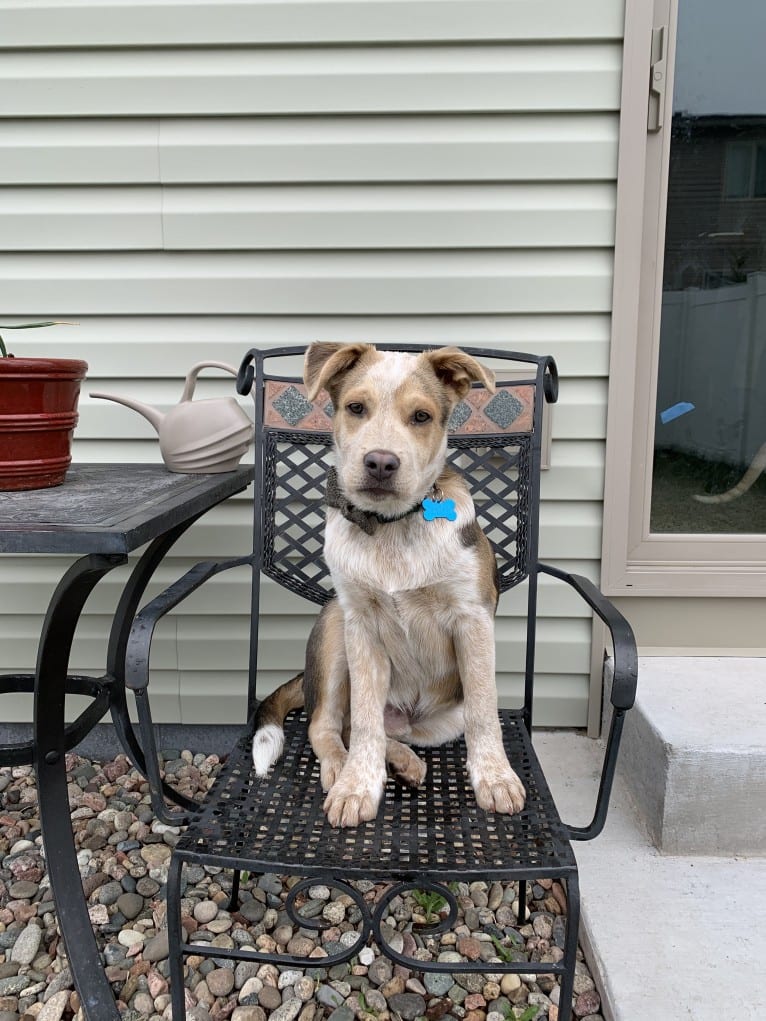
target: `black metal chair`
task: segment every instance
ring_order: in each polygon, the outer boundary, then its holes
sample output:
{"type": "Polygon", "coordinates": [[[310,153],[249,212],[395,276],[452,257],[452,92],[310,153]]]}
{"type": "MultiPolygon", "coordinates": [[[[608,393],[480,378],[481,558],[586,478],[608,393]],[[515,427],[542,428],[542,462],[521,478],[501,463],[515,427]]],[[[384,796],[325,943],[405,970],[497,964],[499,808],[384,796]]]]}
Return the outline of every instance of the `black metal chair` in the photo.
{"type": "MultiPolygon", "coordinates": [[[[570,1021],[579,916],[578,874],[571,841],[593,839],[604,826],[625,713],[634,703],[637,674],[636,646],[628,623],[589,581],[538,563],[539,499],[543,403],[557,400],[557,372],[553,359],[497,350],[464,349],[481,360],[505,359],[524,377],[500,382],[494,395],[475,387],[453,413],[448,457],[471,483],[480,522],[495,547],[502,592],[526,580],[529,589],[524,706],[500,711],[506,752],[528,791],[525,809],[516,816],[488,814],[478,808],[466,774],[464,742],[419,751],[429,767],[425,786],[414,790],[390,779],[377,818],[354,829],[332,829],[325,819],[318,764],[310,747],[304,713],[287,720],[284,754],[263,780],[254,775],[250,750],[256,695],[260,578],[263,574],[319,605],[331,598],[331,582],[322,558],[324,485],[331,445],[331,405],[325,396],[309,404],[301,380],[267,370],[269,365],[306,350],[297,347],[248,352],[236,382],[241,395],[253,391],[256,417],[254,551],[248,558],[199,564],[137,615],[128,648],[127,684],[135,692],[156,813],[163,821],[189,824],[173,852],[168,881],[168,920],[173,1006],[175,1021],[184,1017],[183,955],[191,953],[218,958],[252,958],[291,967],[328,967],[356,956],[371,935],[389,959],[418,971],[549,973],[561,976],[559,1021],[570,1021]],[[148,700],[150,642],[155,625],[164,615],[211,576],[242,563],[253,565],[253,587],[248,723],[202,806],[178,797],[179,808],[170,808],[163,790],[148,700]],[[613,712],[594,817],[587,827],[567,827],[560,819],[531,743],[538,577],[543,572],[571,585],[610,629],[614,652],[613,712]],[[381,926],[395,894],[418,889],[438,891],[448,906],[448,918],[418,933],[422,937],[442,931],[457,917],[458,905],[450,881],[496,880],[519,883],[519,926],[526,920],[528,883],[544,877],[558,879],[566,890],[567,914],[563,959],[556,963],[497,959],[455,962],[416,960],[387,945],[381,926]],[[180,889],[182,870],[188,862],[233,870],[232,904],[237,902],[240,871],[303,877],[292,888],[285,907],[297,925],[315,930],[317,921],[300,916],[297,898],[307,887],[322,882],[347,892],[359,909],[359,941],[320,960],[181,942],[180,889]],[[361,879],[392,883],[373,909],[352,883],[361,879]]],[[[414,345],[380,345],[394,350],[419,351],[414,345]]]]}

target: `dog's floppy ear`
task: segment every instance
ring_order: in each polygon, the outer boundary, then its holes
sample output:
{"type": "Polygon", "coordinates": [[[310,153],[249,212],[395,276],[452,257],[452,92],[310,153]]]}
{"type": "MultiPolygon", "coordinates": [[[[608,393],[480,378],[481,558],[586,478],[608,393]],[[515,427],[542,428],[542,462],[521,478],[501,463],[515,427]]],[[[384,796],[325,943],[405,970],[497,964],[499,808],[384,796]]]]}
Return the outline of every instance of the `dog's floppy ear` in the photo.
{"type": "Polygon", "coordinates": [[[472,357],[454,347],[448,347],[429,352],[423,356],[431,366],[437,377],[446,385],[453,389],[457,395],[458,399],[463,399],[470,389],[472,382],[479,382],[489,390],[495,390],[495,377],[493,372],[482,365],[472,357]]]}
{"type": "Polygon", "coordinates": [[[332,381],[352,368],[364,354],[375,350],[371,345],[361,343],[345,344],[326,342],[314,342],[307,350],[304,362],[304,381],[306,385],[308,400],[313,401],[324,387],[333,398],[332,381]]]}

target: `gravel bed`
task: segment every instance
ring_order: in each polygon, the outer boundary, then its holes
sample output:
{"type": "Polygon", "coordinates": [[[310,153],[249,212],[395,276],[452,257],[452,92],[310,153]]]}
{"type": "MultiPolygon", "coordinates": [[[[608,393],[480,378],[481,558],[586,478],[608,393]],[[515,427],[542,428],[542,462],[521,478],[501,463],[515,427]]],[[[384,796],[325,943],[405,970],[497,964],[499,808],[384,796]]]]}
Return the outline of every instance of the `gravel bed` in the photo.
{"type": "MultiPolygon", "coordinates": [[[[460,913],[454,930],[429,937],[418,932],[417,926],[436,921],[444,904],[423,890],[392,899],[382,932],[394,949],[420,960],[455,962],[454,974],[426,973],[393,964],[373,946],[363,947],[348,963],[322,968],[322,958],[354,943],[360,910],[348,894],[319,884],[299,893],[295,901],[303,917],[323,920],[322,932],[294,924],[284,907],[293,882],[270,874],[243,879],[238,911],[227,911],[232,873],[195,866],[184,870],[183,925],[190,942],[229,948],[239,945],[315,958],[317,966],[304,970],[223,958],[187,957],[186,1001],[188,1021],[355,1021],[498,1021],[558,1019],[559,985],[553,976],[460,973],[461,961],[535,960],[556,961],[562,959],[564,893],[554,880],[529,885],[529,922],[516,927],[517,888],[512,884],[488,883],[454,884],[460,913]]],[[[107,972],[125,1021],[156,1021],[171,1018],[165,925],[165,885],[170,855],[179,831],[158,822],[151,812],[146,784],[123,755],[101,765],[71,753],[67,758],[70,804],[82,880],[107,972]]],[[[0,1021],[81,1021],[83,1016],[58,932],[44,858],[32,767],[0,768],[0,1021]]],[[[217,756],[168,749],[164,754],[166,777],[182,792],[192,797],[209,788],[221,763],[217,756]]],[[[602,1021],[599,996],[580,952],[575,983],[574,1016],[582,1021],[602,1021]]],[[[380,898],[385,886],[362,881],[354,885],[370,904],[380,898]]]]}

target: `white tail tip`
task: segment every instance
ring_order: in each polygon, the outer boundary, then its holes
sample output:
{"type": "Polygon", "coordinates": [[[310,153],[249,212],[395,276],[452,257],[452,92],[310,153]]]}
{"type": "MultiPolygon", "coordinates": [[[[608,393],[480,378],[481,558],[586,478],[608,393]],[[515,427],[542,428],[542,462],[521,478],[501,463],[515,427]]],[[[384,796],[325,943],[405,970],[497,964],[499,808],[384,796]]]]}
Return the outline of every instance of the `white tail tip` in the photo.
{"type": "Polygon", "coordinates": [[[255,774],[260,777],[265,776],[271,766],[281,756],[284,745],[284,733],[281,727],[274,724],[268,724],[258,729],[253,738],[252,751],[255,774]]]}

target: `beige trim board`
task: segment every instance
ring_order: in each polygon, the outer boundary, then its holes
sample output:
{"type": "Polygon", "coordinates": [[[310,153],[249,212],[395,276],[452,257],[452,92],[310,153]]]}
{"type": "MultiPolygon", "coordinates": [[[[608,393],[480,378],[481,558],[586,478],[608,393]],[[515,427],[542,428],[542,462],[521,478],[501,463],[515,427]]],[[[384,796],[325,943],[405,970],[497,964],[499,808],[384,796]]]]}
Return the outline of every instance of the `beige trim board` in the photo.
{"type": "MultiPolygon", "coordinates": [[[[632,599],[613,596],[614,605],[626,616],[634,630],[641,655],[654,656],[735,656],[758,657],[766,654],[764,646],[763,603],[749,598],[712,597],[687,599],[674,596],[632,599]]],[[[766,677],[766,662],[763,671],[766,677]]]]}
{"type": "MultiPolygon", "coordinates": [[[[706,658],[737,658],[745,655],[749,658],[766,658],[766,647],[745,650],[741,648],[701,648],[695,647],[692,656],[706,658]]],[[[692,653],[688,647],[655,647],[649,646],[640,648],[640,656],[647,658],[690,657],[692,653]]],[[[763,668],[766,670],[766,663],[763,668]]]]}

